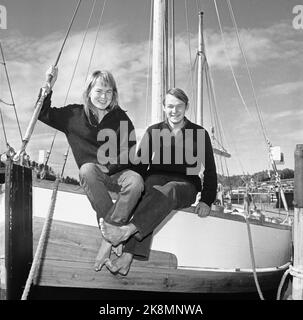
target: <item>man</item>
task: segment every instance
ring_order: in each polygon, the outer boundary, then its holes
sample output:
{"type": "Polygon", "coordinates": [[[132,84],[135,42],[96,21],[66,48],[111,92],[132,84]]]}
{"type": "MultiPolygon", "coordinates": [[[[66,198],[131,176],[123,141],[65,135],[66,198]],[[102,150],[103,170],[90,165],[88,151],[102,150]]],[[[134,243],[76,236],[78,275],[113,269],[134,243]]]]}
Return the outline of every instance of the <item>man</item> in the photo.
{"type": "Polygon", "coordinates": [[[100,219],[101,231],[105,239],[115,246],[121,243],[125,243],[122,255],[112,261],[108,259],[105,264],[112,273],[128,274],[133,257],[140,259],[148,259],[153,231],[172,210],[187,207],[194,203],[197,193],[201,191],[201,198],[195,209],[195,213],[202,217],[209,215],[211,204],[216,199],[217,179],[216,170],[211,142],[207,131],[200,126],[189,121],[184,115],[189,107],[187,95],[180,88],[173,88],[168,91],[163,102],[163,107],[167,120],[151,126],[147,130],[141,142],[136,160],[140,162],[137,169],[145,179],[145,193],[139,202],[129,223],[123,226],[115,226],[100,219]],[[199,174],[202,166],[204,169],[202,186],[199,174]]]}

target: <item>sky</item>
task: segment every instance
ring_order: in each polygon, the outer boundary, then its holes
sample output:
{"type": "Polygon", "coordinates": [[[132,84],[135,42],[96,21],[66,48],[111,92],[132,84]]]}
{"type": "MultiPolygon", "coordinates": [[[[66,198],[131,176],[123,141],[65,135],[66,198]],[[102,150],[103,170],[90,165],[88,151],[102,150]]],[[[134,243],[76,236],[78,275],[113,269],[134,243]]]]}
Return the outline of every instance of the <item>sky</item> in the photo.
{"type": "MultiPolygon", "coordinates": [[[[255,172],[269,169],[268,154],[248,75],[228,9],[227,0],[217,0],[226,46],[222,39],[213,0],[175,0],[176,86],[182,88],[188,93],[193,111],[194,97],[189,74],[197,49],[198,11],[204,11],[204,29],[205,49],[215,91],[217,111],[222,127],[222,144],[232,156],[229,160],[217,160],[218,173],[227,173],[226,164],[230,175],[255,172]],[[243,105],[231,73],[231,63],[247,108],[243,105]]],[[[149,123],[150,103],[150,26],[151,0],[106,0],[97,0],[96,5],[77,66],[76,64],[92,6],[94,0],[83,0],[59,62],[59,76],[54,88],[52,101],[54,106],[59,107],[69,103],[80,103],[90,58],[93,51],[91,70],[106,69],[112,72],[117,82],[121,107],[127,111],[140,137],[149,123]],[[104,9],[96,47],[92,50],[103,5],[104,9]]],[[[230,0],[239,30],[239,35],[251,74],[256,97],[263,122],[263,127],[272,145],[281,147],[286,162],[277,169],[294,168],[294,152],[296,144],[303,143],[303,71],[303,29],[294,29],[293,22],[295,15],[292,9],[297,5],[303,4],[302,0],[230,0]]],[[[0,0],[0,5],[5,6],[7,13],[7,29],[0,29],[0,36],[22,133],[24,134],[29,123],[40,87],[44,84],[45,72],[56,59],[78,0],[0,0]]],[[[39,150],[49,150],[55,131],[38,121],[27,149],[31,159],[37,161],[39,150]]],[[[8,141],[17,151],[21,144],[13,108],[0,104],[4,119],[8,141]]],[[[61,171],[67,146],[65,135],[58,133],[49,163],[56,171],[61,171]]],[[[4,69],[0,64],[0,100],[11,101],[4,69]]],[[[206,93],[204,99],[204,126],[210,133],[214,111],[210,112],[206,93]]],[[[72,155],[68,159],[65,174],[76,177],[78,170],[72,155]]],[[[5,152],[3,129],[0,124],[0,153],[5,152]]],[[[194,121],[194,113],[189,111],[188,117],[194,121]]],[[[219,135],[219,129],[215,127],[215,134],[219,135]]]]}

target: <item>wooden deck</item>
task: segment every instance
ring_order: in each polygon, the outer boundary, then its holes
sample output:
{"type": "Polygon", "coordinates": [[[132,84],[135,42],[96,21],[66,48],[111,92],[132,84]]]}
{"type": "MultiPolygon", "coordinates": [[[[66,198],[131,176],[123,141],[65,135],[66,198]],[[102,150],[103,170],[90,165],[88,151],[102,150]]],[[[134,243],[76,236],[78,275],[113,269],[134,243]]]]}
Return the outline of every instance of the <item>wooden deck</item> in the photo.
{"type": "MultiPolygon", "coordinates": [[[[94,261],[99,245],[100,237],[98,228],[57,221],[53,221],[49,236],[49,240],[42,261],[42,265],[35,279],[35,286],[78,288],[128,290],[156,292],[217,293],[226,293],[255,292],[256,290],[252,272],[235,271],[225,272],[221,270],[193,270],[177,269],[177,258],[169,253],[152,251],[149,261],[142,261],[134,260],[128,276],[113,275],[104,267],[99,273],[93,270],[94,261]]],[[[258,273],[259,279],[262,289],[266,291],[277,287],[285,269],[277,269],[258,273]]],[[[34,218],[34,251],[43,223],[43,218],[34,218]]]]}

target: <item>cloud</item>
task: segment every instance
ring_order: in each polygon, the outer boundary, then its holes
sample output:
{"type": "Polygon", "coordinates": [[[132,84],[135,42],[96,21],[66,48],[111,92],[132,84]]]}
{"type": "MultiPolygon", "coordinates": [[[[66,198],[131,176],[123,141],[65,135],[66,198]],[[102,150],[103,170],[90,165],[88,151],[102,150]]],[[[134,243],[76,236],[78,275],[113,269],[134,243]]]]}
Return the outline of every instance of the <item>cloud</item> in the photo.
{"type": "MultiPolygon", "coordinates": [[[[269,60],[278,60],[288,58],[290,62],[296,63],[298,58],[302,52],[301,40],[298,34],[294,33],[290,25],[285,23],[280,23],[265,28],[243,29],[239,29],[239,36],[243,50],[250,66],[254,66],[269,60]]],[[[229,62],[224,50],[226,50],[232,66],[245,66],[245,65],[234,29],[228,28],[224,28],[224,37],[226,45],[226,49],[220,33],[213,30],[206,30],[206,35],[205,39],[207,51],[206,52],[210,63],[214,68],[224,69],[229,67],[229,62]]]]}
{"type": "Polygon", "coordinates": [[[297,81],[295,82],[287,82],[274,85],[264,89],[262,93],[265,95],[287,95],[299,92],[301,93],[303,88],[303,81],[297,81]]]}
{"type": "MultiPolygon", "coordinates": [[[[137,129],[145,127],[146,113],[146,101],[150,106],[150,96],[146,98],[147,86],[151,84],[151,79],[147,80],[147,74],[151,75],[148,65],[148,53],[149,45],[148,41],[127,42],[123,35],[123,30],[117,26],[107,25],[102,28],[95,50],[90,71],[97,69],[108,69],[113,73],[116,79],[122,108],[127,110],[137,129]]],[[[19,33],[12,33],[2,41],[17,109],[23,134],[31,117],[39,89],[44,83],[45,72],[49,65],[54,63],[62,42],[64,35],[56,32],[39,39],[23,36],[19,33]]],[[[302,46],[290,26],[283,24],[279,24],[261,29],[240,29],[240,35],[250,66],[255,67],[263,66],[263,63],[274,62],[280,63],[286,57],[289,64],[296,64],[302,53],[302,46]]],[[[59,107],[63,105],[72,76],[84,33],[78,32],[71,35],[68,39],[59,63],[59,76],[54,88],[53,105],[59,107]]],[[[85,42],[66,103],[81,103],[81,98],[96,31],[96,29],[90,29],[85,42]]],[[[236,139],[239,143],[252,145],[259,135],[252,125],[251,121],[243,111],[239,112],[234,105],[230,105],[228,120],[228,127],[234,135],[242,134],[236,139]]],[[[188,37],[185,33],[176,35],[176,83],[191,93],[188,37]]],[[[206,29],[205,33],[206,51],[209,62],[214,70],[225,71],[229,66],[228,61],[225,56],[223,43],[217,30],[206,29]]],[[[33,154],[37,154],[39,149],[47,149],[51,142],[53,131],[40,123],[35,130],[29,149],[33,154]]],[[[244,66],[234,30],[226,28],[225,33],[228,50],[232,65],[236,67],[244,66]]],[[[277,94],[291,95],[301,91],[303,82],[298,81],[281,83],[267,88],[262,91],[264,95],[273,96],[277,94]]],[[[16,134],[15,116],[10,108],[2,107],[7,123],[8,137],[18,145],[20,140],[16,134]]],[[[1,99],[10,102],[10,96],[4,77],[1,77],[1,99]]],[[[64,154],[66,145],[65,137],[61,135],[56,143],[56,150],[64,154]]],[[[197,36],[191,34],[191,61],[195,60],[197,36]]],[[[274,114],[275,118],[290,117],[290,111],[282,111],[274,114]]],[[[217,89],[220,95],[225,89],[226,82],[223,87],[218,84],[217,89]]],[[[252,149],[242,147],[247,158],[252,149]]],[[[222,77],[213,81],[222,80],[222,77]]]]}

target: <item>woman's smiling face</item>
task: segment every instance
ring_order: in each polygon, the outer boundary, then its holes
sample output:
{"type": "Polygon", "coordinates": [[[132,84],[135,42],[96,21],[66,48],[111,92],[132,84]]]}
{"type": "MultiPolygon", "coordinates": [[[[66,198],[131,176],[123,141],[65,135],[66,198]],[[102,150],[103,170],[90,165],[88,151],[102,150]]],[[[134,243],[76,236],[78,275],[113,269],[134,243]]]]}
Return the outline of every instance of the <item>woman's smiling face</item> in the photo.
{"type": "Polygon", "coordinates": [[[112,101],[113,95],[113,88],[107,84],[100,78],[98,78],[95,83],[91,90],[89,95],[91,102],[96,108],[101,109],[105,109],[109,106],[112,101]]]}

